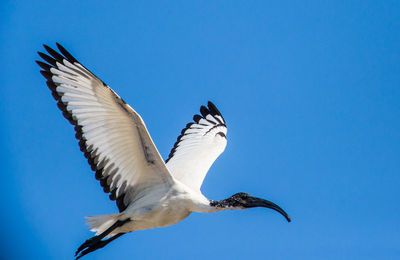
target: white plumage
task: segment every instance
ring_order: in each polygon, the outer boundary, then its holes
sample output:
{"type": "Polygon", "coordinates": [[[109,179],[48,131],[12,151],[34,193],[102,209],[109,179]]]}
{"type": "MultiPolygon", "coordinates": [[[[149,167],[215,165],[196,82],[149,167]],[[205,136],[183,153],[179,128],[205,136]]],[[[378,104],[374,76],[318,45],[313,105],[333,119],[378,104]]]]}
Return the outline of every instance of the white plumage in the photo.
{"type": "Polygon", "coordinates": [[[224,119],[220,115],[213,113],[210,114],[211,111],[202,106],[201,111],[203,117],[197,116],[194,117],[195,122],[188,124],[179,137],[167,160],[167,167],[173,176],[178,180],[185,184],[192,189],[200,192],[200,188],[205,177],[210,167],[217,158],[225,149],[227,142],[226,138],[227,130],[224,119]]]}
{"type": "Polygon", "coordinates": [[[126,103],[112,90],[81,64],[58,43],[59,53],[45,45],[44,47],[51,56],[40,52],[39,54],[47,63],[36,61],[42,69],[41,73],[47,80],[47,84],[64,115],[75,127],[76,134],[80,147],[105,191],[110,194],[110,199],[115,200],[121,213],[88,217],[88,223],[97,235],[81,245],[77,252],[78,258],[104,246],[121,235],[132,231],[172,225],[189,216],[191,212],[211,212],[226,209],[241,209],[260,206],[271,208],[278,211],[291,221],[283,210],[271,202],[253,197],[244,193],[238,193],[225,200],[219,201],[210,201],[201,194],[200,188],[207,172],[215,160],[225,150],[227,129],[224,118],[215,106],[209,101],[208,107],[202,106],[200,110],[201,115],[194,115],[193,122],[184,127],[165,164],[154,144],[140,115],[126,103]]]}

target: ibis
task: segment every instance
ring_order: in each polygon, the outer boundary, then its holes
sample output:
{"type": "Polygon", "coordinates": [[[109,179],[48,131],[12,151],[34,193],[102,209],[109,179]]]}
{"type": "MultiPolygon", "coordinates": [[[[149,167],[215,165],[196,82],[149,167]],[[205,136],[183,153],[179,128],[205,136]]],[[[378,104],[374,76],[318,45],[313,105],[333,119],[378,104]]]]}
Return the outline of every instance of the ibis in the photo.
{"type": "Polygon", "coordinates": [[[193,212],[213,212],[260,207],[270,208],[280,213],[290,222],[288,214],[281,208],[270,201],[241,192],[221,201],[207,199],[200,190],[203,181],[211,165],[224,150],[227,143],[227,129],[225,119],[215,105],[211,102],[200,108],[200,114],[194,115],[192,122],[188,123],[179,136],[166,161],[164,161],[157,149],[140,115],[107,85],[79,62],[61,45],[57,43],[58,52],[44,44],[45,52],[37,52],[43,60],[35,62],[42,68],[41,73],[46,79],[46,83],[64,116],[74,127],[80,148],[95,174],[95,178],[99,181],[105,192],[109,194],[109,198],[116,201],[119,213],[87,217],[87,223],[95,234],[78,248],[75,255],[76,259],[105,246],[112,241],[129,232],[173,225],[189,216],[193,212]]]}

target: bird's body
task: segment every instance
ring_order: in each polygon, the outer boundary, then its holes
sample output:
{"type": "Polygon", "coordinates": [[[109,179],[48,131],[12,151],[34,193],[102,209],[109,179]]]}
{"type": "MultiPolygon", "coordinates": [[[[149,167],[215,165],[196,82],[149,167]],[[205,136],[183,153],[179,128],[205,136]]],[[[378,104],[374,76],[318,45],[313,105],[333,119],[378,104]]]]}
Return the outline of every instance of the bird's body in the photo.
{"type": "MultiPolygon", "coordinates": [[[[151,193],[138,200],[133,203],[125,210],[119,214],[105,215],[111,217],[109,222],[104,223],[100,222],[101,225],[92,229],[92,231],[96,231],[99,235],[103,232],[117,220],[123,220],[129,218],[134,220],[116,229],[111,233],[108,236],[123,232],[124,233],[139,230],[151,229],[158,227],[163,227],[175,224],[189,216],[193,212],[211,212],[220,211],[220,208],[212,207],[210,205],[210,201],[200,193],[195,192],[183,184],[176,180],[173,186],[166,190],[155,193],[151,193]]],[[[94,216],[89,218],[88,224],[92,223],[95,227],[96,219],[104,219],[105,216],[94,216]]]]}
{"type": "Polygon", "coordinates": [[[212,102],[200,108],[201,115],[195,115],[192,122],[183,129],[166,161],[163,160],[154,144],[140,115],[127,104],[109,87],[81,64],[67,51],[61,45],[57,44],[60,53],[45,45],[44,47],[51,56],[40,52],[39,54],[47,63],[36,61],[42,69],[41,73],[47,80],[47,84],[57,102],[58,106],[70,123],[74,125],[80,147],[105,192],[110,194],[110,199],[115,200],[120,212],[116,214],[93,216],[88,217],[87,223],[96,234],[81,245],[75,255],[79,258],[106,245],[120,236],[129,232],[173,225],[187,217],[193,212],[213,212],[229,209],[243,209],[255,207],[266,207],[278,211],[290,222],[288,215],[277,205],[269,201],[253,197],[245,193],[238,193],[225,200],[217,201],[208,200],[200,191],[202,183],[210,167],[225,148],[227,131],[225,120],[212,102]]]}

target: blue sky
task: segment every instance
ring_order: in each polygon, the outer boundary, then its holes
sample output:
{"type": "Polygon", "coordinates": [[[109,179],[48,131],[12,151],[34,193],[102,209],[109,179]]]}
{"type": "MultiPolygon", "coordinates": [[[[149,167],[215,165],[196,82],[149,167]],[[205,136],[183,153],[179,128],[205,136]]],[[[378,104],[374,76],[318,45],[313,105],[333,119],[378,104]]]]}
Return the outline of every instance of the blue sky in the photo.
{"type": "Polygon", "coordinates": [[[400,159],[400,3],[395,1],[121,1],[111,4],[107,1],[1,1],[0,54],[2,62],[0,95],[1,155],[3,166],[1,197],[1,256],[10,259],[71,259],[77,247],[93,234],[84,225],[84,216],[117,212],[116,206],[103,192],[80,151],[71,126],[61,115],[34,62],[43,43],[53,46],[59,41],[81,62],[108,84],[141,114],[161,154],[166,157],[181,130],[208,100],[213,101],[225,117],[228,128],[228,147],[212,167],[201,189],[209,199],[223,199],[241,190],[275,202],[288,212],[294,222],[288,224],[282,216],[270,210],[258,209],[194,215],[171,227],[131,233],[120,238],[103,249],[88,255],[86,259],[237,259],[396,259],[400,254],[400,159]]]}

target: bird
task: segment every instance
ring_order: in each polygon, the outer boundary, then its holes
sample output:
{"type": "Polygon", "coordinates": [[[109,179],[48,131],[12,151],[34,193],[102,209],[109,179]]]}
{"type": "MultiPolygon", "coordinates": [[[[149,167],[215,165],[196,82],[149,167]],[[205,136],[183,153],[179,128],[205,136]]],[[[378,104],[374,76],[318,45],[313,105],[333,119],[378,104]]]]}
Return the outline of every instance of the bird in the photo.
{"type": "Polygon", "coordinates": [[[75,254],[76,259],[104,247],[112,241],[129,232],[169,226],[178,223],[194,212],[202,213],[263,207],[277,211],[290,223],[290,217],[281,207],[270,201],[253,196],[243,192],[239,192],[224,200],[209,200],[202,193],[200,189],[207,172],[216,159],[225,149],[227,142],[227,128],[225,119],[215,105],[209,101],[206,106],[200,106],[200,114],[193,115],[193,120],[184,127],[177,139],[167,159],[163,160],[152,139],[141,116],[114,91],[70,54],[61,44],[56,43],[58,51],[44,44],[47,54],[39,51],[38,55],[43,59],[35,61],[41,68],[40,73],[46,78],[46,83],[64,116],[74,127],[80,148],[92,169],[96,178],[111,200],[116,201],[119,213],[86,217],[87,223],[95,234],[80,245],[75,254]]]}

